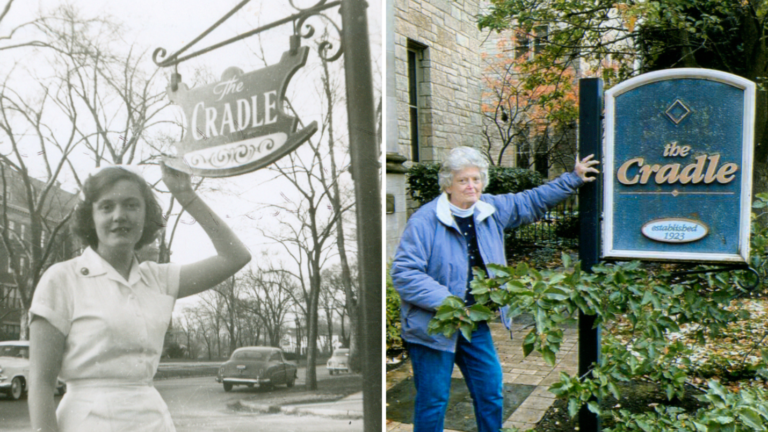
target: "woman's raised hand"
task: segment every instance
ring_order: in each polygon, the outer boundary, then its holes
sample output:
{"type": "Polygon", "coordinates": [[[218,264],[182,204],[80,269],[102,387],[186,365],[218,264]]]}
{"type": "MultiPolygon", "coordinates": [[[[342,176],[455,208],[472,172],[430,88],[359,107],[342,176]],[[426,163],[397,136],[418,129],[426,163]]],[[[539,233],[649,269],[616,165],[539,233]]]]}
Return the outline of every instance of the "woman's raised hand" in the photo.
{"type": "Polygon", "coordinates": [[[600,163],[599,161],[593,160],[594,155],[590,155],[580,160],[576,156],[576,161],[574,169],[575,172],[583,181],[588,182],[594,181],[597,177],[587,177],[587,173],[594,173],[596,176],[599,172],[594,166],[600,163]]]}
{"type": "Polygon", "coordinates": [[[175,196],[185,192],[194,192],[191,185],[191,176],[188,174],[170,167],[165,164],[166,163],[160,162],[164,182],[171,193],[175,196]]]}

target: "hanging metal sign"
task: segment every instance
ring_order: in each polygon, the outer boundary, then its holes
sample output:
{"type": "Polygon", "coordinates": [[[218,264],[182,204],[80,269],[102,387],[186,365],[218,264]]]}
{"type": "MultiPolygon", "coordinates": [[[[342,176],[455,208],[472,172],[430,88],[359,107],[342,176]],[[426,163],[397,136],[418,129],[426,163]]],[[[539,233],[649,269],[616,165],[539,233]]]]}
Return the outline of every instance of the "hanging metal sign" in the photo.
{"type": "Polygon", "coordinates": [[[604,258],[747,263],[749,254],[750,216],[752,181],[753,134],[755,109],[755,83],[728,73],[703,69],[674,69],[645,74],[621,83],[606,92],[605,166],[604,187],[604,227],[602,253],[604,258]]]}
{"type": "Polygon", "coordinates": [[[283,107],[285,90],[293,74],[306,63],[309,47],[297,47],[283,54],[279,63],[259,70],[246,73],[234,66],[225,70],[219,82],[191,89],[181,82],[176,91],[169,87],[168,94],[172,102],[180,106],[184,112],[185,126],[184,138],[174,145],[177,151],[177,158],[166,161],[168,165],[191,174],[209,177],[224,177],[240,175],[257,170],[288,154],[308,139],[317,129],[317,123],[313,122],[304,129],[296,131],[298,119],[285,113],[283,107]]]}

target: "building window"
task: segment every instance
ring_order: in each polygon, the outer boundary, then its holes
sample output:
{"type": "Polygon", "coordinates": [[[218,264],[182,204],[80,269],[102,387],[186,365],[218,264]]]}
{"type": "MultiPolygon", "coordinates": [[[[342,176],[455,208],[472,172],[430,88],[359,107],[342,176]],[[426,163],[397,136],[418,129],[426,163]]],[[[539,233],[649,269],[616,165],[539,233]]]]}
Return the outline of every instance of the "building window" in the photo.
{"type": "Polygon", "coordinates": [[[515,58],[518,59],[522,58],[527,59],[529,58],[530,44],[530,40],[529,35],[521,30],[516,31],[516,37],[515,58]]]}
{"type": "Polygon", "coordinates": [[[16,225],[14,221],[9,221],[9,228],[11,231],[15,231],[16,227],[16,225]]]}
{"type": "Polygon", "coordinates": [[[8,273],[13,273],[12,260],[10,256],[8,258],[8,273]]]}
{"type": "Polygon", "coordinates": [[[548,26],[537,26],[534,31],[533,46],[534,56],[541,54],[548,40],[548,26]]]}
{"type": "Polygon", "coordinates": [[[41,231],[41,237],[40,244],[41,248],[44,248],[45,246],[45,231],[41,231]]]}
{"type": "Polygon", "coordinates": [[[538,26],[533,29],[533,34],[529,34],[519,29],[516,35],[516,43],[515,57],[527,60],[532,60],[537,55],[541,53],[546,45],[548,38],[548,26],[538,26]]]}
{"type": "Polygon", "coordinates": [[[27,261],[25,257],[21,257],[20,260],[20,271],[21,273],[25,273],[26,271],[26,267],[27,261]]]}
{"type": "Polygon", "coordinates": [[[539,173],[545,178],[547,178],[549,174],[549,158],[547,152],[536,152],[534,162],[535,170],[539,173]]]}
{"type": "Polygon", "coordinates": [[[21,240],[24,240],[25,236],[25,226],[24,224],[20,224],[20,236],[21,240]]]}
{"type": "Polygon", "coordinates": [[[410,132],[411,162],[420,162],[420,134],[419,109],[421,104],[419,92],[420,83],[423,81],[422,63],[424,56],[426,47],[413,41],[408,41],[408,91],[409,99],[408,104],[409,110],[410,132]]]}
{"type": "Polygon", "coordinates": [[[529,145],[526,143],[521,143],[517,145],[516,154],[516,167],[528,169],[530,167],[529,154],[530,156],[529,145]]]}

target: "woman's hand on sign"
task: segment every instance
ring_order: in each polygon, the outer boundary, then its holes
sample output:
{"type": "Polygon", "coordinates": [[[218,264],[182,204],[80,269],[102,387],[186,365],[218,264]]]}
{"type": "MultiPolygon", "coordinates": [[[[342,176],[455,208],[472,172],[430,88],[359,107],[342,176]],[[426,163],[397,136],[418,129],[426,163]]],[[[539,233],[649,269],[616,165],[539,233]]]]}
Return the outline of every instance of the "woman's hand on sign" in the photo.
{"type": "Polygon", "coordinates": [[[175,196],[185,192],[193,192],[193,189],[191,185],[191,176],[188,174],[168,166],[162,162],[160,163],[164,182],[171,193],[175,196]]]}
{"type": "Polygon", "coordinates": [[[594,154],[587,156],[580,161],[577,155],[574,171],[582,180],[586,182],[590,182],[594,181],[597,177],[587,177],[587,173],[594,173],[595,175],[599,174],[599,170],[593,167],[599,164],[599,161],[593,160],[594,154]]]}

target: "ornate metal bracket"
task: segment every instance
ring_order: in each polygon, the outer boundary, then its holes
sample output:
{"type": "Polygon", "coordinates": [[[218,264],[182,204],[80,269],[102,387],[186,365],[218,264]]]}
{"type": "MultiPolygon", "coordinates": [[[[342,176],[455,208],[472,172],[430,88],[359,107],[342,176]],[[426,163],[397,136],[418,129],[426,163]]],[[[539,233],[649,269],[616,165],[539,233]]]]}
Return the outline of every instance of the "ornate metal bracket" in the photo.
{"type": "MultiPolygon", "coordinates": [[[[312,16],[317,16],[330,23],[341,36],[342,29],[332,20],[322,12],[341,5],[341,1],[332,1],[322,0],[308,8],[300,8],[295,5],[293,0],[289,0],[290,5],[299,12],[237,36],[184,56],[179,56],[214,30],[251,0],[244,0],[200,35],[176,52],[166,57],[167,51],[161,47],[155,50],[152,57],[155,64],[161,67],[169,67],[177,65],[182,62],[270,29],[293,22],[294,30],[294,35],[306,39],[311,38],[315,32],[314,27],[305,23],[312,16]],[[301,33],[301,27],[305,27],[305,32],[301,33]]],[[[333,61],[339,58],[343,51],[340,43],[337,51],[329,54],[333,49],[333,45],[324,38],[317,44],[321,57],[327,61],[333,61]]],[[[292,38],[291,49],[299,48],[294,46],[296,38],[292,38]]]]}

